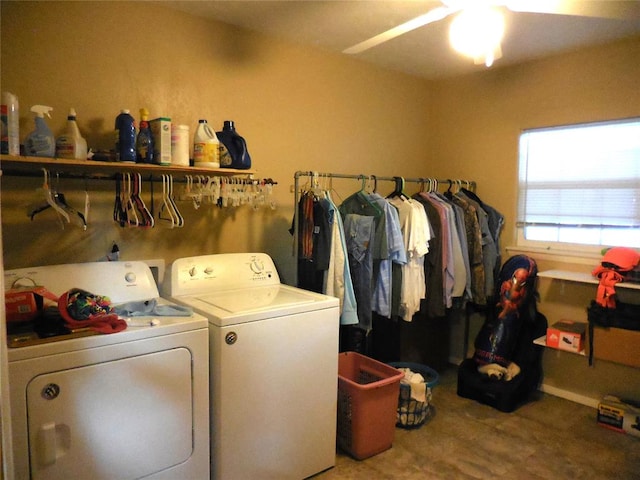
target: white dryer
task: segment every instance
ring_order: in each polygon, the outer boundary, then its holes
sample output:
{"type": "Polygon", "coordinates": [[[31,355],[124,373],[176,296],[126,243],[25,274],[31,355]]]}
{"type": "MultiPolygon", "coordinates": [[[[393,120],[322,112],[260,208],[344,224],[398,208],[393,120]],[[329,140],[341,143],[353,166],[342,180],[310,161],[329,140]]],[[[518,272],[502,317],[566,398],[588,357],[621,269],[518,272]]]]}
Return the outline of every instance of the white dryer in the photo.
{"type": "MultiPolygon", "coordinates": [[[[209,478],[208,345],[207,319],[198,314],[187,316],[132,317],[126,330],[113,334],[61,337],[38,340],[22,336],[10,337],[8,350],[15,478],[36,480],[103,479],[201,480],[209,478]]],[[[145,262],[102,262],[27,268],[5,271],[5,285],[8,289],[15,283],[42,285],[58,296],[72,288],[80,288],[96,294],[109,296],[113,304],[154,300],[161,306],[171,303],[160,298],[151,270],[145,262]]]]}
{"type": "Polygon", "coordinates": [[[339,311],[339,299],[281,284],[274,263],[268,255],[260,253],[240,253],[202,256],[178,259],[173,263],[165,285],[172,300],[189,306],[209,319],[210,338],[211,440],[211,478],[215,480],[266,479],[299,480],[335,466],[339,311]]]}

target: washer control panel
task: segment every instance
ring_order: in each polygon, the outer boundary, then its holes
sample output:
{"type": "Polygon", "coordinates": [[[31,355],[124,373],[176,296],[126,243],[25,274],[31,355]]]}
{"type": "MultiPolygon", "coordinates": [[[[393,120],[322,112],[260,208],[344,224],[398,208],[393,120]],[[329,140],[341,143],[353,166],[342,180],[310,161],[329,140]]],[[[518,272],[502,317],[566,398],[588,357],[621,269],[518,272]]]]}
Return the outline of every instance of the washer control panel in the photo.
{"type": "Polygon", "coordinates": [[[218,291],[254,287],[260,285],[280,285],[280,279],[272,259],[269,255],[262,253],[236,253],[232,254],[217,254],[183,258],[175,260],[171,266],[169,288],[167,292],[172,296],[209,292],[213,290],[218,291]]]}
{"type": "Polygon", "coordinates": [[[93,262],[77,264],[69,264],[32,267],[5,271],[5,285],[6,289],[37,285],[45,287],[57,296],[73,288],[80,288],[96,294],[108,296],[113,303],[123,303],[131,301],[146,300],[159,297],[158,289],[149,265],[141,261],[118,261],[114,262],[93,262]]]}

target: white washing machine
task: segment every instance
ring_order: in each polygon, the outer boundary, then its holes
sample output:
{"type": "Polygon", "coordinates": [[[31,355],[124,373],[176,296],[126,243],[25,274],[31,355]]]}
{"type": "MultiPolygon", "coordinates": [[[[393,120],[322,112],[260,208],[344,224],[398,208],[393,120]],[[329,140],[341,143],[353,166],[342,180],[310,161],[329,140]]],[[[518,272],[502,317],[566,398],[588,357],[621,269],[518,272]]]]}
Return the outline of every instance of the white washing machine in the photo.
{"type": "Polygon", "coordinates": [[[189,306],[209,319],[210,340],[211,438],[211,478],[217,480],[303,479],[335,465],[339,312],[338,299],[281,284],[271,257],[261,253],[240,253],[202,256],[178,259],[173,263],[165,285],[172,300],[189,306]]]}
{"type": "MultiPolygon", "coordinates": [[[[208,339],[207,319],[198,314],[187,316],[132,317],[127,328],[119,333],[79,336],[75,338],[53,337],[43,340],[34,340],[24,336],[10,337],[8,350],[15,478],[36,480],[105,479],[201,480],[209,478],[208,339]]],[[[37,267],[5,271],[5,289],[15,284],[44,286],[58,296],[72,288],[80,288],[96,294],[109,296],[113,304],[156,300],[158,305],[170,305],[168,301],[161,299],[150,268],[145,262],[102,262],[94,263],[37,267]]]]}

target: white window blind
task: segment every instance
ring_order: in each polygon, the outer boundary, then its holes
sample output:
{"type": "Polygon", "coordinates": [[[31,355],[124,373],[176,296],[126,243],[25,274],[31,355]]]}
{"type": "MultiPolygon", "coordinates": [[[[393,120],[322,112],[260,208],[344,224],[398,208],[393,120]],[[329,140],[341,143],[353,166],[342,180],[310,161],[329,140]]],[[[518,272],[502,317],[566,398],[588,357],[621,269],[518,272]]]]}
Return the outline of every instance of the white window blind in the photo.
{"type": "Polygon", "coordinates": [[[518,226],[524,229],[524,239],[551,242],[562,242],[582,244],[640,247],[640,118],[628,120],[529,130],[523,132],[520,139],[518,226]]]}

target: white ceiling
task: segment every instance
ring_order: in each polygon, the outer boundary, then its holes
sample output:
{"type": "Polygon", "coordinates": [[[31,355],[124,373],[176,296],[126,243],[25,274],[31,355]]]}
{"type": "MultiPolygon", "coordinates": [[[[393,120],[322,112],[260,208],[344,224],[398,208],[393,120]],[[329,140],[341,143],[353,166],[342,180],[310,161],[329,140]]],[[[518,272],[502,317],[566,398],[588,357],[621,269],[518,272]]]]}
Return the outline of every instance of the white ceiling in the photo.
{"type": "MultiPolygon", "coordinates": [[[[335,0],[317,1],[313,0],[261,1],[215,1],[201,0],[197,1],[168,1],[163,4],[196,15],[264,33],[290,41],[338,52],[420,15],[443,3],[436,0],[335,0]]],[[[493,69],[590,45],[596,45],[631,36],[640,36],[640,0],[577,0],[581,3],[623,12],[618,19],[534,13],[517,13],[505,10],[506,30],[502,46],[503,57],[495,62],[493,69]]],[[[430,79],[443,78],[485,69],[484,65],[474,65],[473,61],[456,54],[448,44],[448,29],[452,16],[440,21],[424,26],[352,57],[387,68],[430,79]]],[[[530,0],[535,3],[543,0],[530,0]]]]}

